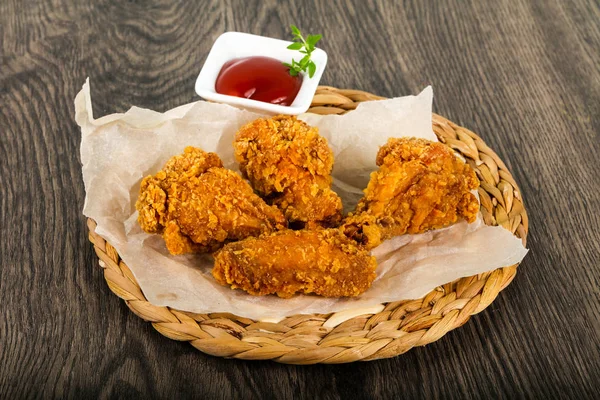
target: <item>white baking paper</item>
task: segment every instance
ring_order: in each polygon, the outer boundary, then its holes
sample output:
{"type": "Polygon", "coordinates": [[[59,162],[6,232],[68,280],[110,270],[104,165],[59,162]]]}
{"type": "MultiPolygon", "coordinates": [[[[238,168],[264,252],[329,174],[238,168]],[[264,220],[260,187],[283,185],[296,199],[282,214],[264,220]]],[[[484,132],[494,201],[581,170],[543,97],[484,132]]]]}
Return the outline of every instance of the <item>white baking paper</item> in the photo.
{"type": "MultiPolygon", "coordinates": [[[[473,225],[462,222],[448,228],[419,235],[405,235],[387,241],[372,251],[378,261],[377,278],[369,290],[357,298],[330,299],[302,294],[287,300],[271,296],[256,297],[218,285],[211,275],[212,257],[207,255],[172,256],[167,251],[161,237],[144,233],[137,223],[135,205],[141,180],[146,175],[156,173],[170,157],[181,152],[189,145],[218,153],[227,168],[237,169],[232,144],[237,128],[261,115],[226,105],[199,101],[161,113],[135,107],[123,114],[113,114],[94,120],[88,80],[75,100],[76,118],[82,133],[81,158],[86,195],[83,213],[97,222],[96,232],[113,245],[134,274],[146,298],[153,304],[199,313],[228,312],[249,318],[276,320],[293,314],[327,313],[372,307],[384,302],[418,298],[438,286],[462,277],[473,275],[520,262],[527,252],[520,240],[503,228],[485,226],[480,218],[473,225]]],[[[322,135],[327,138],[335,156],[334,189],[341,195],[346,211],[354,207],[368,181],[369,173],[376,168],[375,157],[379,147],[390,137],[415,136],[437,141],[431,127],[432,88],[428,87],[418,95],[364,103],[351,113],[341,116],[319,116],[306,114],[300,117],[309,123],[318,126],[322,135]]]]}

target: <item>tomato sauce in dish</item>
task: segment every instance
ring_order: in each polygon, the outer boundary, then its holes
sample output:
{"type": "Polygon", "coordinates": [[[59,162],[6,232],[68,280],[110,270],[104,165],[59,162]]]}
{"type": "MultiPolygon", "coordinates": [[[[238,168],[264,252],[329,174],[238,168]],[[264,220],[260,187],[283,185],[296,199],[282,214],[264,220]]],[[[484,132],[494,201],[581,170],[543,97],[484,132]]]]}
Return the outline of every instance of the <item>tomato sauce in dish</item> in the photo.
{"type": "Polygon", "coordinates": [[[248,57],[234,59],[225,63],[220,71],[215,84],[215,89],[217,93],[286,106],[291,105],[299,91],[302,81],[301,75],[293,76],[289,75],[289,69],[278,60],[273,58],[261,56],[248,57]]]}

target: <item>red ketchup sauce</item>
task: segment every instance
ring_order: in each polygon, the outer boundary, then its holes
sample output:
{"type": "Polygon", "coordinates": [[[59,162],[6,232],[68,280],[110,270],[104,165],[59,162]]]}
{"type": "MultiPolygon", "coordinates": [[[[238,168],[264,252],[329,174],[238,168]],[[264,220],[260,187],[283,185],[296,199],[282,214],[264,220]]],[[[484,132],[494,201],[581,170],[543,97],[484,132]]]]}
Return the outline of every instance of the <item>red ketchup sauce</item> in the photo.
{"type": "Polygon", "coordinates": [[[302,81],[301,76],[290,76],[288,67],[284,66],[281,61],[273,58],[261,56],[248,57],[230,60],[224,64],[216,80],[215,88],[217,93],[287,106],[292,104],[300,88],[302,81]]]}

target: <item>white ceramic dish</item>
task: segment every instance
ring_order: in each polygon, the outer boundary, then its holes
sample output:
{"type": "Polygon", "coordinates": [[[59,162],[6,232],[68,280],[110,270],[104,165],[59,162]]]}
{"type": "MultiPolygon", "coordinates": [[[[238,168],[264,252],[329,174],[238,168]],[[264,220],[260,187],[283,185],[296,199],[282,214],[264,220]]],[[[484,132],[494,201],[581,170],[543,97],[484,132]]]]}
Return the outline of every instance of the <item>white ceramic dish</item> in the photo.
{"type": "Polygon", "coordinates": [[[304,74],[301,87],[293,103],[289,106],[285,106],[220,94],[215,91],[215,83],[218,75],[224,63],[235,58],[258,56],[272,57],[281,61],[291,63],[292,58],[299,60],[302,55],[297,51],[286,49],[292,42],[266,37],[237,32],[226,32],[217,38],[208,56],[196,81],[195,88],[196,93],[204,99],[229,104],[254,110],[258,110],[276,114],[284,114],[295,115],[307,112],[327,62],[327,55],[323,50],[316,48],[311,57],[316,65],[316,71],[312,78],[308,78],[308,74],[304,74]]]}

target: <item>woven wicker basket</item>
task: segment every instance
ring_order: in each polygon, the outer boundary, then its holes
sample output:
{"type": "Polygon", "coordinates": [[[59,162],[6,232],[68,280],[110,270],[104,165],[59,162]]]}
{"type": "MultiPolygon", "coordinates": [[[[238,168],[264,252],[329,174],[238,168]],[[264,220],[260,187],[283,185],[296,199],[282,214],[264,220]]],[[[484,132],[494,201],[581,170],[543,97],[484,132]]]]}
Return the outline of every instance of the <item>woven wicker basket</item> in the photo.
{"type": "MultiPolygon", "coordinates": [[[[421,346],[434,342],[450,331],[466,323],[471,316],[484,310],[514,278],[517,265],[508,266],[491,272],[460,279],[437,288],[422,298],[386,303],[382,311],[376,314],[360,315],[331,328],[326,324],[331,315],[323,314],[291,316],[277,323],[260,322],[226,313],[198,314],[152,305],[147,301],[129,268],[121,259],[115,248],[95,233],[95,221],[88,219],[89,237],[100,260],[108,286],[136,314],[153,325],[155,329],[170,339],[189,342],[202,352],[221,357],[255,360],[269,360],[293,364],[344,363],[392,357],[403,353],[416,346],[421,346]]],[[[528,228],[528,220],[518,186],[502,161],[476,134],[434,114],[433,129],[439,140],[463,155],[476,172],[481,182],[479,193],[483,218],[486,224],[503,226],[525,242],[528,228]]],[[[316,92],[309,112],[320,114],[342,114],[354,109],[361,102],[382,98],[359,90],[344,90],[322,86],[316,92]]]]}

